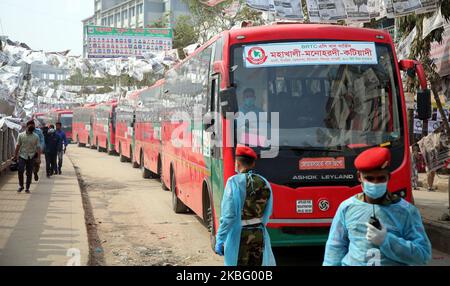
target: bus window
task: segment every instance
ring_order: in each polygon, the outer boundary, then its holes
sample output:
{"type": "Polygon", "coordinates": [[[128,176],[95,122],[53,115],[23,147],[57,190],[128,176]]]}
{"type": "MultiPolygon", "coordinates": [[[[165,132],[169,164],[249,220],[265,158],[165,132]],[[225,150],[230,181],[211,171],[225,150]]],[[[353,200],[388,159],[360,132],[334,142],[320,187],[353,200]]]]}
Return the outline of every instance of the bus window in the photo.
{"type": "MultiPolygon", "coordinates": [[[[273,93],[264,111],[279,113],[279,122],[280,146],[293,147],[315,147],[322,148],[347,146],[353,144],[364,144],[371,146],[400,140],[401,134],[399,88],[395,79],[394,62],[393,54],[388,46],[377,44],[376,49],[379,64],[334,64],[306,65],[247,68],[244,62],[242,45],[233,49],[234,57],[232,64],[237,67],[232,76],[232,80],[238,90],[238,96],[242,96],[241,91],[249,87],[254,88],[258,97],[257,106],[262,109],[268,91],[273,93]]],[[[238,107],[242,106],[241,99],[238,107]]]]}

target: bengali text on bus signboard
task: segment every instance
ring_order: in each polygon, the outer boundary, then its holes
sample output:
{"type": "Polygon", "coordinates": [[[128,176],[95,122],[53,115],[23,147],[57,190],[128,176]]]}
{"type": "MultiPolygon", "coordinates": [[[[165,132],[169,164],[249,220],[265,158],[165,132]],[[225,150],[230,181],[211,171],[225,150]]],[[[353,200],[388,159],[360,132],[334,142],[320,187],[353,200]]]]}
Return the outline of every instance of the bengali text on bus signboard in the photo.
{"type": "Polygon", "coordinates": [[[343,64],[378,64],[376,49],[375,44],[370,42],[299,42],[295,43],[285,43],[253,45],[246,46],[244,50],[244,58],[247,68],[271,67],[282,66],[307,65],[320,65],[343,64]]]}

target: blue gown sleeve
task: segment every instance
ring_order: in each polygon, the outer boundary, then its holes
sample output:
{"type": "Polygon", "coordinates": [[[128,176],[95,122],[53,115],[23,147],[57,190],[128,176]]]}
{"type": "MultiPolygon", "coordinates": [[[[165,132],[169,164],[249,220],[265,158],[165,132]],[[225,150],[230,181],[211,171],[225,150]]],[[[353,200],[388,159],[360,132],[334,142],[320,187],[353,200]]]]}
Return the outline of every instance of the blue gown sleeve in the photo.
{"type": "Polygon", "coordinates": [[[326,244],[323,266],[342,266],[342,261],[348,252],[349,242],[348,236],[348,232],[345,223],[344,214],[342,206],[340,206],[332,223],[328,240],[326,244]]]}
{"type": "Polygon", "coordinates": [[[236,187],[234,182],[231,178],[227,183],[225,188],[221,206],[221,212],[220,225],[217,234],[216,240],[216,244],[220,244],[224,243],[228,234],[230,230],[233,226],[235,222],[236,218],[235,208],[233,195],[233,191],[236,187]]]}
{"type": "Polygon", "coordinates": [[[426,265],[432,258],[432,254],[431,244],[426,234],[421,217],[417,208],[411,206],[408,218],[405,224],[404,237],[400,237],[388,232],[383,243],[380,247],[381,252],[386,256],[391,259],[407,265],[426,265]]]}

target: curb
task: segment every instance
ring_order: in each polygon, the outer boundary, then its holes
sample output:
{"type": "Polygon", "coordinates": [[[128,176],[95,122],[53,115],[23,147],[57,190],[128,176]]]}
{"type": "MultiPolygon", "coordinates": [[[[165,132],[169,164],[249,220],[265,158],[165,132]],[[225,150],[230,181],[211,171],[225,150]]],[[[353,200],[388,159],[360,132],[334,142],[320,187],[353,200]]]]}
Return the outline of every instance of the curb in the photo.
{"type": "Polygon", "coordinates": [[[433,248],[450,255],[450,226],[444,223],[441,223],[425,219],[423,219],[424,226],[428,236],[431,242],[432,248],[433,248]]]}

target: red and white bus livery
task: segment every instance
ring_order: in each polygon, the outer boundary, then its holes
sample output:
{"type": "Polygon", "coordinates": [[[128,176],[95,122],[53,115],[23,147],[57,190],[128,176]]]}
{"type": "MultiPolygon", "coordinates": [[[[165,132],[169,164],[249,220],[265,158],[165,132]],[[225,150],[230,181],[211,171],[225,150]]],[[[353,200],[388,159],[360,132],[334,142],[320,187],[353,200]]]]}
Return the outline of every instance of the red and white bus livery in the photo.
{"type": "Polygon", "coordinates": [[[78,147],[86,147],[86,145],[90,145],[91,149],[95,146],[93,142],[93,133],[94,113],[96,104],[89,104],[82,107],[75,108],[73,111],[73,119],[72,126],[73,138],[74,142],[78,143],[78,147]]]}
{"type": "Polygon", "coordinates": [[[115,101],[110,101],[112,102],[103,103],[96,105],[94,115],[94,122],[93,133],[95,145],[99,152],[106,152],[112,156],[115,152],[115,139],[116,117],[116,108],[119,102],[115,101]]]}
{"type": "Polygon", "coordinates": [[[274,246],[325,244],[331,222],[341,202],[362,191],[353,162],[360,153],[373,146],[384,146],[392,150],[392,178],[389,184],[389,191],[400,195],[409,201],[413,200],[411,191],[408,132],[405,103],[400,70],[415,69],[421,80],[422,89],[426,89],[426,82],[421,64],[411,60],[398,61],[390,34],[384,31],[328,25],[293,24],[256,27],[226,31],[215,37],[166,74],[163,92],[163,106],[160,112],[162,141],[162,182],[172,190],[173,208],[176,212],[193,211],[209,225],[213,237],[217,229],[224,186],[230,176],[235,174],[234,156],[236,144],[252,145],[261,157],[257,163],[256,172],[267,178],[273,188],[274,206],[268,229],[274,246]],[[252,110],[256,112],[256,130],[252,129],[251,118],[245,117],[252,110]],[[256,94],[256,102],[244,98],[244,91],[256,94]],[[200,111],[204,122],[195,120],[195,108],[200,111]],[[174,120],[174,115],[181,113],[189,119],[174,120]],[[269,132],[259,132],[265,124],[269,132]],[[227,112],[236,116],[229,118],[227,112]],[[190,143],[179,145],[179,141],[190,143]]]}
{"type": "Polygon", "coordinates": [[[161,156],[161,126],[160,113],[163,107],[163,91],[164,81],[160,80],[154,85],[140,92],[138,97],[140,103],[136,110],[135,137],[134,160],[141,168],[143,178],[155,178],[160,176],[162,163],[161,156]]]}

